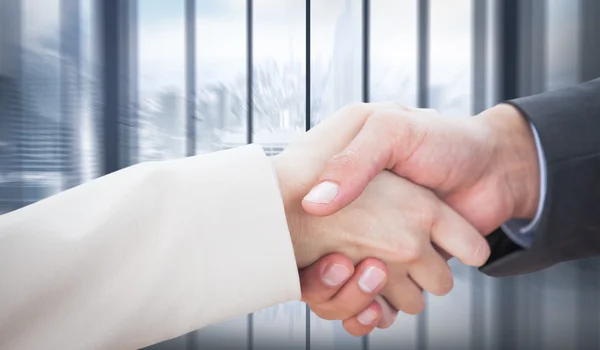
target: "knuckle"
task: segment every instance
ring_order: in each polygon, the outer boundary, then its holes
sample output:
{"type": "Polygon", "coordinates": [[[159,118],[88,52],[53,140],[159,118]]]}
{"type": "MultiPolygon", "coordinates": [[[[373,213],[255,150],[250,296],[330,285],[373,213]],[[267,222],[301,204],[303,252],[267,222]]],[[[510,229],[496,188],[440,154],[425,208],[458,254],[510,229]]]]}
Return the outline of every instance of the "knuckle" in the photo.
{"type": "Polygon", "coordinates": [[[474,240],[471,244],[471,261],[467,263],[477,266],[482,266],[488,259],[490,255],[490,247],[485,239],[481,238],[481,239],[474,240]]]}
{"type": "Polygon", "coordinates": [[[355,150],[351,149],[347,149],[331,158],[328,163],[328,167],[332,169],[338,169],[345,168],[343,169],[351,168],[351,169],[356,167],[359,161],[359,153],[355,150]]]}
{"type": "Polygon", "coordinates": [[[376,258],[369,257],[369,258],[364,259],[360,264],[360,268],[364,268],[373,267],[383,271],[384,273],[388,274],[389,272],[387,267],[385,263],[382,261],[376,258]]]}
{"type": "Polygon", "coordinates": [[[320,304],[320,299],[317,294],[316,294],[309,290],[307,290],[303,287],[301,287],[301,290],[302,300],[309,305],[312,309],[313,307],[317,307],[318,304],[320,304]]]}
{"type": "Polygon", "coordinates": [[[313,309],[312,307],[311,309],[316,315],[325,320],[333,321],[336,320],[344,320],[352,317],[354,313],[350,310],[346,310],[341,307],[334,307],[320,306],[313,309]]]}
{"type": "Polygon", "coordinates": [[[372,115],[367,122],[371,128],[375,129],[379,133],[390,137],[398,131],[393,129],[396,128],[391,127],[393,123],[397,122],[397,118],[389,113],[377,112],[372,115]]]}
{"type": "Polygon", "coordinates": [[[386,168],[392,167],[396,162],[394,155],[397,153],[398,147],[403,148],[399,140],[399,131],[402,127],[398,124],[398,120],[394,114],[389,112],[376,112],[367,121],[361,132],[364,135],[368,135],[368,140],[364,141],[369,143],[371,148],[376,152],[368,155],[376,161],[374,163],[378,164],[383,160],[386,168]]]}
{"type": "Polygon", "coordinates": [[[362,115],[370,113],[371,110],[368,106],[368,104],[361,102],[354,102],[342,107],[342,113],[345,114],[362,115]]]}
{"type": "Polygon", "coordinates": [[[416,237],[410,236],[401,242],[396,250],[396,254],[398,254],[398,258],[400,262],[405,263],[412,263],[418,260],[423,256],[424,250],[424,245],[416,237]]]}
{"type": "MultiPolygon", "coordinates": [[[[358,337],[362,336],[368,333],[368,330],[366,331],[362,329],[352,328],[353,327],[350,327],[346,328],[346,330],[351,336],[358,337]]],[[[363,326],[361,327],[365,327],[367,326],[363,326]]]]}
{"type": "Polygon", "coordinates": [[[316,314],[319,318],[326,320],[335,320],[335,318],[333,314],[328,310],[326,310],[323,308],[319,306],[313,307],[311,305],[311,311],[316,314]]]}
{"type": "Polygon", "coordinates": [[[408,114],[400,114],[395,122],[402,126],[394,128],[395,132],[390,136],[391,140],[397,149],[402,149],[402,161],[408,161],[422,146],[427,138],[427,128],[422,126],[422,122],[408,114]]]}
{"type": "Polygon", "coordinates": [[[418,298],[416,298],[405,306],[402,311],[410,315],[417,315],[421,313],[424,310],[425,306],[425,302],[423,294],[421,293],[418,298]]]}
{"type": "Polygon", "coordinates": [[[412,109],[408,106],[402,103],[398,102],[393,102],[393,105],[398,109],[402,111],[406,111],[407,112],[411,110],[412,109]]]}
{"type": "Polygon", "coordinates": [[[398,102],[394,100],[384,100],[386,101],[376,102],[372,102],[371,105],[376,106],[378,110],[382,110],[399,111],[408,112],[412,110],[410,107],[400,102],[398,102]]]}
{"type": "Polygon", "coordinates": [[[433,226],[434,221],[437,216],[436,211],[437,213],[436,204],[431,204],[429,205],[424,205],[417,209],[412,214],[416,227],[424,231],[428,234],[430,233],[433,226]]]}
{"type": "Polygon", "coordinates": [[[431,293],[437,296],[443,296],[448,294],[452,290],[454,285],[454,281],[452,275],[449,273],[444,273],[439,279],[439,280],[435,288],[431,293]]]}

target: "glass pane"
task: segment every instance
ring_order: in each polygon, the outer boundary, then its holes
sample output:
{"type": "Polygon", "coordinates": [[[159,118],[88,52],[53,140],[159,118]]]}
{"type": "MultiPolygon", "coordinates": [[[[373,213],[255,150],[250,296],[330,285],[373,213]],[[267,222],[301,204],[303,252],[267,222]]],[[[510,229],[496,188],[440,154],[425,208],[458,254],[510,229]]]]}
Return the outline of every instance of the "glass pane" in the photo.
{"type": "Polygon", "coordinates": [[[361,2],[356,0],[332,0],[330,1],[312,1],[311,36],[311,87],[312,123],[316,124],[345,105],[362,100],[362,15],[361,2]]]}
{"type": "MultiPolygon", "coordinates": [[[[305,130],[305,99],[306,55],[305,12],[306,4],[304,0],[253,0],[253,29],[254,59],[253,75],[254,142],[262,144],[267,154],[273,155],[282,151],[290,140],[305,130]]],[[[254,313],[254,347],[258,349],[305,349],[306,319],[305,305],[300,302],[291,302],[254,313]]]]}
{"type": "MultiPolygon", "coordinates": [[[[417,105],[417,1],[407,1],[371,0],[370,61],[370,102],[391,101],[398,102],[411,106],[417,105]]],[[[417,317],[400,313],[396,322],[393,326],[386,330],[375,329],[369,338],[369,349],[376,350],[380,349],[401,348],[412,349],[417,347],[417,317]]]]}
{"type": "Polygon", "coordinates": [[[580,53],[580,31],[581,5],[579,0],[547,0],[546,5],[546,60],[546,89],[553,90],[575,84],[579,82],[580,76],[579,72],[580,66],[579,51],[580,53]]]}
{"type": "Polygon", "coordinates": [[[90,89],[92,85],[96,85],[97,71],[91,67],[97,63],[94,52],[96,47],[89,8],[92,0],[54,0],[50,1],[29,0],[3,2],[0,11],[0,26],[3,30],[0,41],[0,83],[1,95],[0,144],[0,212],[12,210],[34,202],[97,176],[98,168],[93,166],[95,151],[90,149],[86,153],[84,144],[89,144],[91,131],[99,129],[87,122],[91,116],[92,100],[97,103],[99,95],[90,89]]]}
{"type": "MultiPolygon", "coordinates": [[[[431,107],[439,110],[443,115],[451,117],[465,117],[471,115],[472,111],[471,87],[472,83],[472,0],[430,0],[430,101],[431,107]]],[[[433,349],[444,348],[469,348],[471,335],[472,283],[472,269],[453,259],[449,262],[455,277],[454,289],[448,295],[441,297],[428,295],[428,304],[425,310],[427,326],[426,332],[428,347],[433,349]]]]}
{"type": "MultiPolygon", "coordinates": [[[[197,108],[195,124],[196,128],[196,153],[204,153],[246,145],[247,78],[246,69],[246,0],[198,0],[196,4],[196,76],[197,108]]],[[[248,327],[247,316],[242,316],[237,318],[206,327],[195,332],[192,336],[201,348],[246,349],[248,340],[248,327]]]]}
{"type": "Polygon", "coordinates": [[[82,146],[83,117],[82,112],[82,52],[82,35],[81,4],[80,0],[63,0],[59,3],[60,15],[60,24],[59,80],[60,87],[59,94],[59,111],[61,143],[65,149],[63,157],[64,165],[61,191],[82,184],[83,161],[82,146]]]}
{"type": "MultiPolygon", "coordinates": [[[[578,342],[578,334],[579,322],[583,316],[579,313],[578,304],[579,289],[578,282],[577,263],[568,263],[564,264],[560,264],[547,270],[531,276],[543,276],[544,288],[537,288],[537,300],[540,305],[543,316],[539,314],[534,315],[530,318],[530,322],[538,322],[542,323],[536,329],[542,329],[541,336],[542,347],[548,349],[556,349],[572,347],[578,342]]],[[[532,329],[531,323],[526,327],[532,329]]],[[[591,311],[597,314],[597,310],[591,311]]],[[[593,291],[594,295],[598,291],[593,291]]]]}
{"type": "Polygon", "coordinates": [[[138,6],[139,82],[139,161],[145,161],[171,159],[185,156],[186,148],[185,89],[185,33],[184,0],[163,1],[159,0],[145,0],[139,2],[138,6]]]}
{"type": "Polygon", "coordinates": [[[399,102],[411,106],[417,105],[417,1],[407,1],[371,0],[370,61],[370,100],[374,102],[381,101],[390,101],[399,102]]]}
{"type": "Polygon", "coordinates": [[[21,192],[19,184],[19,150],[16,136],[22,127],[21,118],[22,94],[20,90],[21,68],[20,62],[21,58],[21,28],[20,24],[21,18],[20,3],[15,1],[1,1],[0,6],[0,214],[13,210],[23,205],[21,201],[21,192]]]}
{"type": "Polygon", "coordinates": [[[196,40],[197,111],[196,126],[196,153],[202,153],[235,147],[246,144],[247,101],[246,46],[246,0],[233,0],[229,1],[213,0],[197,1],[196,40]]]}
{"type": "Polygon", "coordinates": [[[430,0],[430,102],[431,108],[437,109],[443,114],[449,116],[467,116],[471,114],[472,50],[472,0],[430,0]]]}
{"type": "MultiPolygon", "coordinates": [[[[311,123],[315,125],[345,105],[362,100],[362,12],[361,1],[353,0],[333,0],[329,1],[311,1],[311,123]]],[[[362,339],[350,336],[343,328],[341,321],[325,321],[312,314],[311,319],[311,348],[318,349],[362,349],[362,339]]]]}
{"type": "Polygon", "coordinates": [[[12,175],[14,181],[11,185],[16,207],[26,205],[58,192],[62,189],[66,163],[65,158],[69,153],[71,133],[67,130],[61,130],[62,126],[60,96],[60,34],[59,30],[60,4],[58,0],[45,1],[39,0],[27,0],[21,2],[22,10],[21,72],[20,81],[16,82],[20,101],[20,114],[14,125],[11,142],[14,146],[12,175]]]}
{"type": "Polygon", "coordinates": [[[254,49],[253,86],[254,120],[254,142],[262,144],[268,154],[275,154],[281,152],[287,143],[296,135],[305,131],[305,43],[305,0],[282,0],[275,2],[271,0],[254,0],[254,35],[253,39],[254,49]]]}
{"type": "Polygon", "coordinates": [[[301,302],[288,302],[254,313],[254,349],[291,349],[302,350],[306,349],[306,305],[301,302]]]}
{"type": "MultiPolygon", "coordinates": [[[[188,340],[187,336],[181,336],[176,338],[171,339],[143,348],[143,350],[196,350],[200,348],[189,346],[188,344],[188,340]]],[[[205,343],[200,343],[203,345],[205,343]]]]}
{"type": "Polygon", "coordinates": [[[195,332],[190,336],[194,338],[194,342],[199,345],[197,349],[248,349],[248,327],[247,316],[243,316],[237,318],[225,321],[218,324],[210,325],[195,332]]]}
{"type": "Polygon", "coordinates": [[[98,21],[96,8],[98,0],[81,0],[81,62],[80,66],[81,86],[81,101],[79,105],[82,130],[81,135],[81,154],[82,172],[81,181],[86,182],[101,175],[102,169],[103,150],[102,131],[101,94],[102,88],[100,76],[101,63],[99,58],[100,52],[99,48],[98,21]]]}

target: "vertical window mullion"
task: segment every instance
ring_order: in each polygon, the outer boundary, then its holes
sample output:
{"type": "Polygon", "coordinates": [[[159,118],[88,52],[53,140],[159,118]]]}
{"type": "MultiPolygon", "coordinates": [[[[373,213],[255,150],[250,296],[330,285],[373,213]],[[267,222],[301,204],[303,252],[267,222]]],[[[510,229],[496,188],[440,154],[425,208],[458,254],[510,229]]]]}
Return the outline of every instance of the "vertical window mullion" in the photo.
{"type": "MultiPolygon", "coordinates": [[[[417,79],[418,108],[428,108],[430,104],[429,97],[429,33],[430,7],[429,0],[418,0],[417,13],[417,33],[418,37],[417,44],[417,62],[418,66],[417,79]]],[[[428,325],[426,313],[422,312],[417,317],[417,348],[422,350],[427,348],[427,330],[428,325]]],[[[425,292],[425,301],[427,301],[427,295],[425,292]]]]}
{"type": "MultiPolygon", "coordinates": [[[[487,8],[488,6],[488,0],[472,0],[472,25],[471,29],[472,47],[472,80],[471,87],[472,101],[471,114],[474,115],[484,110],[487,106],[487,98],[488,94],[487,87],[487,50],[486,41],[489,37],[487,23],[489,19],[487,8]]],[[[484,278],[478,270],[474,269],[471,273],[471,323],[472,325],[470,343],[472,349],[481,349],[485,347],[485,306],[484,289],[485,287],[484,278]]]]}
{"type": "MultiPolygon", "coordinates": [[[[247,132],[246,142],[250,145],[253,141],[253,64],[253,0],[247,0],[246,5],[246,29],[247,63],[246,67],[247,73],[247,132]]],[[[253,350],[254,326],[254,318],[252,313],[247,315],[247,350],[253,350]]]]}
{"type": "Polygon", "coordinates": [[[520,22],[514,18],[520,18],[519,4],[517,0],[506,0],[501,2],[502,6],[501,10],[502,22],[500,23],[502,35],[501,47],[502,67],[502,90],[499,97],[502,101],[518,97],[518,80],[519,76],[518,61],[519,47],[518,43],[520,26],[520,22]]]}
{"type": "Polygon", "coordinates": [[[127,155],[125,167],[139,162],[139,152],[140,146],[139,129],[140,125],[139,120],[139,101],[138,78],[138,67],[139,63],[138,56],[138,33],[139,29],[138,20],[138,0],[129,0],[122,5],[127,8],[124,12],[125,16],[124,20],[125,24],[123,28],[126,32],[125,36],[127,39],[126,46],[123,50],[125,71],[127,75],[125,75],[127,82],[122,102],[125,110],[127,121],[126,125],[127,129],[125,137],[127,155]]]}
{"type": "MultiPolygon", "coordinates": [[[[185,0],[185,80],[185,99],[186,103],[185,107],[186,149],[186,156],[192,156],[196,154],[196,61],[196,0],[185,0]]],[[[195,332],[192,332],[187,335],[186,344],[187,349],[194,350],[198,348],[196,340],[195,332]]]]}
{"type": "Polygon", "coordinates": [[[430,14],[429,7],[430,9],[429,0],[418,0],[418,14],[417,12],[418,20],[418,46],[417,50],[418,60],[417,58],[418,66],[418,106],[421,108],[427,108],[429,105],[429,39],[429,24],[430,14]]]}
{"type": "MultiPolygon", "coordinates": [[[[311,86],[311,0],[305,0],[305,75],[305,130],[309,131],[312,125],[311,116],[311,93],[312,95],[311,86]]],[[[311,350],[311,310],[307,303],[305,310],[305,350],[311,350]]]]}
{"type": "Polygon", "coordinates": [[[186,40],[185,44],[186,68],[186,129],[186,156],[192,156],[196,154],[196,88],[196,68],[195,64],[196,56],[196,44],[195,40],[196,20],[196,0],[186,0],[185,7],[185,26],[186,30],[185,35],[186,40]]]}
{"type": "MultiPolygon", "coordinates": [[[[370,98],[370,65],[370,14],[370,0],[362,0],[362,47],[362,63],[361,67],[362,79],[362,102],[369,102],[370,98]]],[[[369,350],[369,334],[363,336],[361,340],[363,350],[369,350]]]]}
{"type": "Polygon", "coordinates": [[[120,162],[119,151],[119,92],[119,84],[118,80],[119,72],[119,51],[120,45],[117,44],[120,38],[119,31],[123,22],[119,12],[119,0],[106,0],[100,2],[101,12],[101,28],[100,32],[102,36],[101,47],[102,45],[102,69],[103,91],[102,107],[103,109],[103,145],[104,149],[103,156],[103,174],[108,174],[118,170],[120,162]]]}
{"type": "Polygon", "coordinates": [[[312,124],[311,121],[311,0],[305,0],[305,38],[306,42],[305,55],[306,64],[305,83],[305,129],[306,131],[310,130],[312,124]]]}
{"type": "MultiPolygon", "coordinates": [[[[519,44],[519,35],[521,14],[518,0],[505,0],[500,3],[500,21],[499,25],[502,36],[500,43],[501,71],[501,90],[499,96],[499,100],[506,100],[518,97],[518,85],[519,71],[518,66],[519,44]]],[[[494,309],[497,310],[494,321],[496,328],[502,332],[494,334],[494,338],[497,342],[498,348],[518,348],[517,336],[511,337],[501,336],[504,334],[518,334],[517,328],[518,322],[514,306],[518,298],[516,277],[500,280],[495,291],[494,309]]]]}
{"type": "Polygon", "coordinates": [[[369,43],[370,35],[370,0],[362,0],[362,102],[369,102],[370,96],[369,86],[370,80],[369,76],[370,70],[369,64],[370,52],[370,47],[369,43]]]}
{"type": "Polygon", "coordinates": [[[473,11],[472,14],[472,45],[473,49],[472,58],[473,62],[472,71],[472,88],[473,99],[472,114],[478,113],[486,109],[487,83],[486,77],[487,67],[486,37],[488,37],[487,32],[487,0],[482,1],[478,0],[472,0],[473,11]]]}
{"type": "Polygon", "coordinates": [[[67,146],[67,154],[59,155],[62,163],[66,163],[66,170],[62,175],[61,191],[78,185],[81,181],[79,167],[79,141],[80,134],[77,129],[81,121],[79,112],[77,108],[80,102],[81,81],[80,76],[81,51],[80,46],[80,5],[78,1],[68,0],[60,0],[60,53],[59,72],[60,119],[59,140],[61,147],[67,146]],[[74,21],[78,24],[74,29],[72,25],[74,21]],[[75,74],[75,78],[70,77],[75,74]]]}
{"type": "Polygon", "coordinates": [[[101,19],[100,24],[102,59],[102,68],[103,94],[102,101],[103,135],[103,174],[109,174],[135,162],[138,145],[137,140],[137,49],[137,0],[124,2],[117,0],[107,0],[99,2],[101,19]]]}
{"type": "Polygon", "coordinates": [[[246,67],[247,73],[247,143],[249,144],[253,142],[253,70],[253,0],[247,0],[246,5],[246,27],[247,63],[246,67]]]}

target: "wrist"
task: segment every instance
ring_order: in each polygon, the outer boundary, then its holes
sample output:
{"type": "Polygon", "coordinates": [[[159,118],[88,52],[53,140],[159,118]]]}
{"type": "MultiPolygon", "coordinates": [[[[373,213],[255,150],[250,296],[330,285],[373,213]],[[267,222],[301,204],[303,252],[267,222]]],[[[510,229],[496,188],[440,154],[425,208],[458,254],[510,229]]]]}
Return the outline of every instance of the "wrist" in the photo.
{"type": "Polygon", "coordinates": [[[289,232],[293,247],[296,261],[299,267],[304,267],[306,258],[305,239],[302,233],[304,225],[304,213],[301,204],[302,195],[299,193],[298,184],[294,179],[292,168],[281,155],[270,157],[271,163],[277,178],[284,208],[289,232]]]}
{"type": "Polygon", "coordinates": [[[533,219],[539,203],[540,189],[540,174],[538,153],[532,129],[528,121],[514,106],[507,104],[500,104],[485,111],[479,116],[490,129],[491,141],[494,145],[494,167],[492,171],[501,175],[502,182],[511,199],[511,218],[518,218],[533,219]]]}

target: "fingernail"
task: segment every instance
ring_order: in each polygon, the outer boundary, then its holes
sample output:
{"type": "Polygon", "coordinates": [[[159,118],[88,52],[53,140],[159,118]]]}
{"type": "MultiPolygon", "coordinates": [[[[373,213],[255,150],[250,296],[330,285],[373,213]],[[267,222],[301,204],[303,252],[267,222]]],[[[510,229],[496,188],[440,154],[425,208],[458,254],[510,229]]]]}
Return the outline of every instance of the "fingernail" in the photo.
{"type": "Polygon", "coordinates": [[[322,279],[325,284],[332,287],[337,286],[344,282],[351,276],[351,272],[346,266],[339,264],[331,264],[325,268],[322,279]]]}
{"type": "Polygon", "coordinates": [[[338,194],[339,190],[338,185],[332,182],[327,182],[327,181],[319,184],[310,191],[304,198],[304,200],[315,203],[322,204],[328,204],[332,202],[338,194]]]}
{"type": "Polygon", "coordinates": [[[377,312],[370,308],[368,308],[362,312],[357,316],[357,320],[362,324],[366,326],[372,325],[374,323],[378,316],[377,312]]]}
{"type": "Polygon", "coordinates": [[[377,289],[384,281],[386,278],[385,272],[378,268],[370,266],[363,272],[359,280],[359,286],[363,291],[367,293],[371,293],[377,289]]]}

